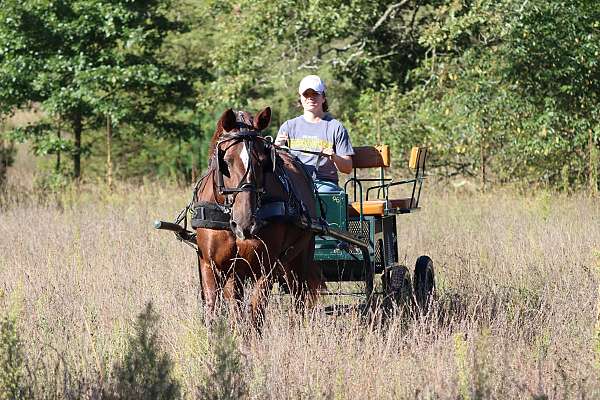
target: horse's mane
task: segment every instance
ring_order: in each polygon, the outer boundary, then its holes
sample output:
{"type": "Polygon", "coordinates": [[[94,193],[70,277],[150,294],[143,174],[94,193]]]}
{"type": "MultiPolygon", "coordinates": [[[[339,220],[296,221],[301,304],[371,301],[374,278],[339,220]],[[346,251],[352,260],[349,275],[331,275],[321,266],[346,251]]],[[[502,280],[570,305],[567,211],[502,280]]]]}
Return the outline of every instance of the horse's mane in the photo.
{"type": "Polygon", "coordinates": [[[215,151],[216,145],[220,136],[221,136],[224,130],[223,129],[221,121],[219,121],[217,125],[216,131],[214,133],[211,140],[209,147],[208,157],[209,165],[215,151]]]}

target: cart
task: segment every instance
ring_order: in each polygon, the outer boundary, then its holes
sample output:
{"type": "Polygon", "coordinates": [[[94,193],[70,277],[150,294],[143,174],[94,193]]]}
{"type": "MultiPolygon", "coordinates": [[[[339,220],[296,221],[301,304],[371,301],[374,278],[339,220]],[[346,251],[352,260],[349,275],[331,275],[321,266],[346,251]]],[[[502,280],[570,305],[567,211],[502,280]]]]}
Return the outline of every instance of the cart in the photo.
{"type": "Polygon", "coordinates": [[[329,287],[337,286],[339,290],[328,290],[327,295],[365,295],[365,304],[370,306],[375,298],[383,305],[416,305],[421,313],[426,313],[432,298],[435,286],[433,262],[427,255],[420,256],[416,261],[412,278],[407,267],[399,263],[397,216],[420,211],[419,202],[424,178],[427,147],[413,147],[409,159],[409,169],[415,174],[409,179],[395,181],[385,176],[385,171],[391,164],[389,145],[356,147],[353,159],[353,176],[346,181],[342,191],[333,193],[320,193],[318,210],[327,222],[328,231],[317,232],[314,259],[320,266],[329,287]],[[344,285],[331,285],[332,282],[362,282],[362,290],[345,292],[344,285]],[[404,186],[410,197],[390,198],[390,192],[399,186],[404,186]],[[361,175],[373,175],[373,169],[378,169],[378,177],[361,177],[361,175]],[[348,235],[355,239],[351,242],[346,239],[348,235]],[[365,174],[365,170],[370,170],[372,174],[365,174]],[[376,280],[381,282],[380,286],[375,284],[376,280]]]}
{"type": "MultiPolygon", "coordinates": [[[[340,192],[318,193],[318,220],[304,227],[313,231],[316,235],[314,260],[321,268],[325,281],[341,283],[361,282],[359,291],[346,292],[338,285],[338,290],[329,290],[321,294],[332,295],[356,295],[365,297],[364,309],[371,309],[375,299],[382,299],[381,304],[416,306],[420,313],[426,313],[435,289],[433,261],[426,255],[420,256],[416,261],[412,278],[407,266],[399,264],[397,216],[420,211],[419,202],[425,173],[426,147],[413,147],[409,159],[409,169],[415,174],[409,179],[396,181],[384,175],[391,162],[389,145],[354,147],[353,174],[340,192]],[[390,197],[390,192],[399,186],[404,186],[411,196],[395,199],[390,197]],[[373,171],[378,168],[378,177],[360,177],[365,170],[373,171]],[[375,285],[376,279],[382,285],[375,285]]],[[[179,239],[194,247],[196,242],[195,232],[187,230],[187,224],[181,225],[181,213],[175,223],[155,221],[155,228],[174,231],[179,239]]]]}

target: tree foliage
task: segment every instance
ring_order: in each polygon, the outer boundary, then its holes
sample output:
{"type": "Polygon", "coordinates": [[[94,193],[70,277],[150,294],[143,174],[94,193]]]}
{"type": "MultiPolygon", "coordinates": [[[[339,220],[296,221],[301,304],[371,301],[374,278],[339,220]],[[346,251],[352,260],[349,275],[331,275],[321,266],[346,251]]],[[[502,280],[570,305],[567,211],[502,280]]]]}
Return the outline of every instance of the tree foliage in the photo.
{"type": "Polygon", "coordinates": [[[112,116],[119,139],[115,151],[123,161],[119,170],[122,177],[142,176],[156,170],[162,175],[188,174],[206,159],[206,142],[214,130],[217,117],[227,106],[254,110],[269,104],[274,109],[272,134],[283,121],[298,114],[296,87],[303,75],[316,72],[327,81],[330,109],[349,129],[355,143],[390,142],[395,154],[405,154],[415,143],[430,146],[434,174],[477,178],[483,185],[518,181],[563,187],[597,186],[600,75],[598,70],[600,3],[592,1],[436,0],[364,1],[217,0],[91,1],[76,0],[52,2],[7,0],[0,14],[0,39],[7,44],[0,52],[0,104],[4,113],[31,101],[42,102],[50,118],[27,130],[28,136],[45,138],[34,143],[40,152],[81,152],[75,143],[61,138],[47,139],[48,132],[56,132],[58,121],[76,131],[73,109],[78,111],[89,134],[88,149],[92,161],[103,153],[99,130],[107,114],[112,116]]]}
{"type": "Polygon", "coordinates": [[[74,157],[74,176],[80,176],[80,159],[84,146],[81,139],[82,131],[100,126],[109,114],[116,124],[128,124],[159,134],[191,135],[191,127],[188,120],[178,118],[180,110],[193,106],[191,98],[190,71],[170,63],[161,54],[162,46],[168,34],[183,28],[167,16],[171,4],[170,0],[139,1],[69,0],[47,1],[27,1],[5,0],[0,11],[0,40],[3,44],[0,54],[0,110],[6,113],[32,102],[40,103],[49,118],[19,131],[22,136],[36,138],[44,144],[37,146],[38,152],[45,153],[69,150],[74,157]],[[72,140],[48,139],[62,129],[72,132],[72,140]]]}

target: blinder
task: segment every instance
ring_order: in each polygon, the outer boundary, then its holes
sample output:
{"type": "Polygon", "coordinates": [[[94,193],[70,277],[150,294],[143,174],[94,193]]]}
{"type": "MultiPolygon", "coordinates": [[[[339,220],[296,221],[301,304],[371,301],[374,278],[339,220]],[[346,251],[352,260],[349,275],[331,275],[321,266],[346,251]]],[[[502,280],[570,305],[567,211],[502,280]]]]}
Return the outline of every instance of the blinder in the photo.
{"type": "Polygon", "coordinates": [[[218,168],[221,174],[227,176],[229,179],[230,175],[230,174],[228,166],[224,159],[225,153],[225,151],[219,148],[217,150],[218,154],[217,156],[218,164],[218,168]]]}

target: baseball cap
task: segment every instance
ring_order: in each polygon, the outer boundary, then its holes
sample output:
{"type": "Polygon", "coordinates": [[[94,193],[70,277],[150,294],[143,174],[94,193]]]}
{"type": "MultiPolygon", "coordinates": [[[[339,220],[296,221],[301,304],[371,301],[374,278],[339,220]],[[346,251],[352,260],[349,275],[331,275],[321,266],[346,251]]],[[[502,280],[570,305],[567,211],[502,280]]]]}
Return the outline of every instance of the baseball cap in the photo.
{"type": "Polygon", "coordinates": [[[299,94],[303,94],[306,90],[311,89],[321,94],[325,93],[326,87],[324,83],[319,76],[315,75],[308,75],[301,80],[299,87],[299,94]]]}

